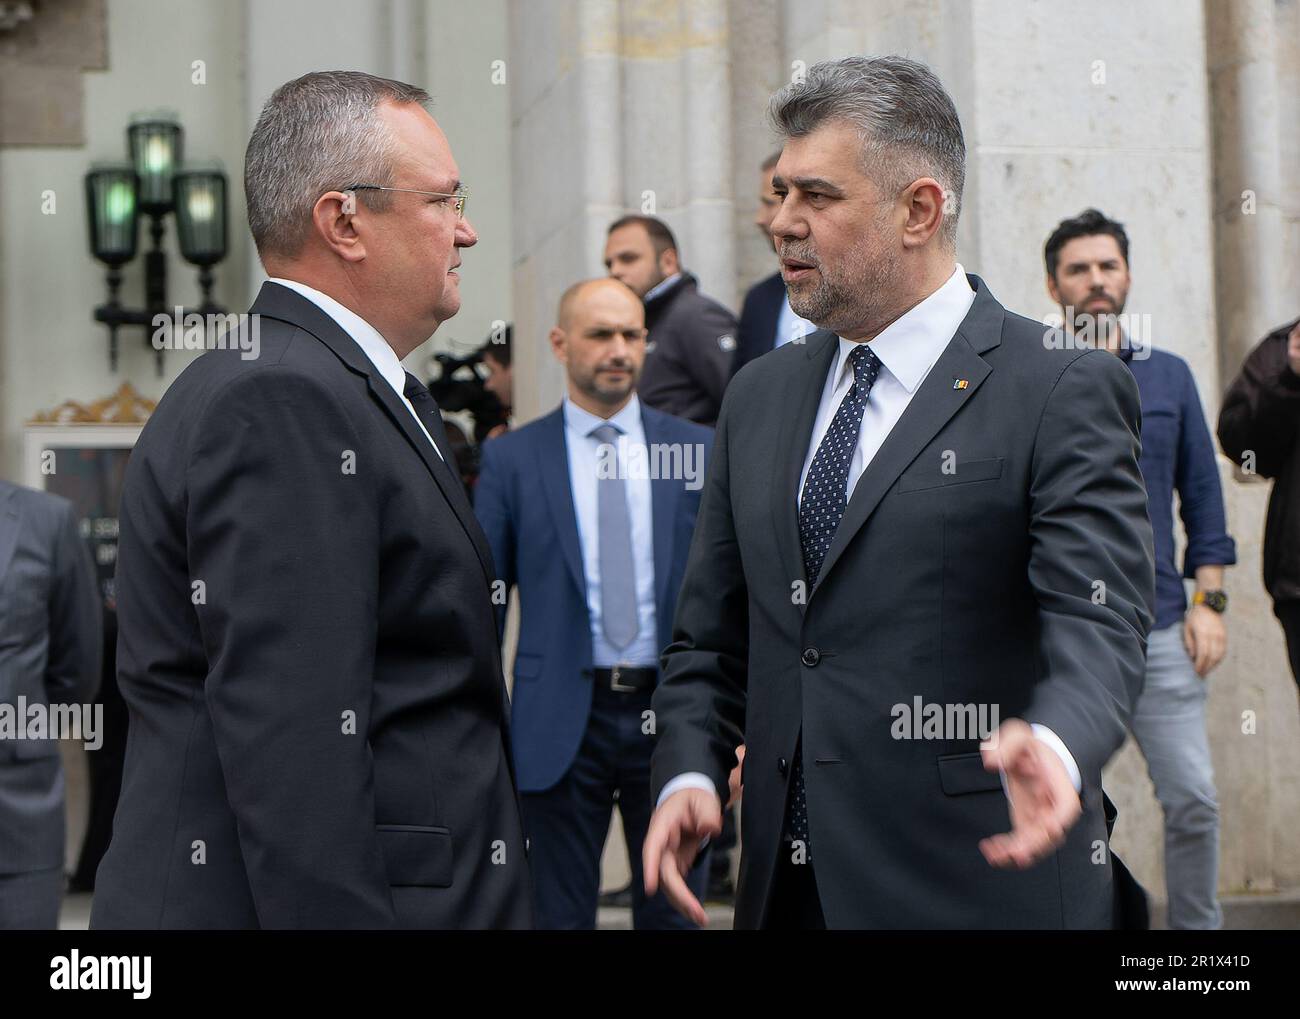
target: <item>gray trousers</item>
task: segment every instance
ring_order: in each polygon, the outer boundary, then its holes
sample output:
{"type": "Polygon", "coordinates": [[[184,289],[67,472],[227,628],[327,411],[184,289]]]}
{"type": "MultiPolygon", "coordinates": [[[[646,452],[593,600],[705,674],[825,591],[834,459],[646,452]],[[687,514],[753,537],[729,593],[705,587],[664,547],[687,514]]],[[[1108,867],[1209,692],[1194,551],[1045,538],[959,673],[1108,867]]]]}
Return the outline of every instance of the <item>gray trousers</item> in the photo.
{"type": "Polygon", "coordinates": [[[46,870],[0,875],[0,930],[57,930],[65,879],[62,866],[46,870]]]}
{"type": "Polygon", "coordinates": [[[1148,771],[1164,814],[1165,869],[1168,898],[1168,926],[1172,929],[1217,929],[1223,924],[1217,896],[1219,816],[1206,725],[1206,681],[1198,676],[1182,643],[1182,622],[1150,633],[1145,684],[1130,726],[1147,763],[1148,771]]]}

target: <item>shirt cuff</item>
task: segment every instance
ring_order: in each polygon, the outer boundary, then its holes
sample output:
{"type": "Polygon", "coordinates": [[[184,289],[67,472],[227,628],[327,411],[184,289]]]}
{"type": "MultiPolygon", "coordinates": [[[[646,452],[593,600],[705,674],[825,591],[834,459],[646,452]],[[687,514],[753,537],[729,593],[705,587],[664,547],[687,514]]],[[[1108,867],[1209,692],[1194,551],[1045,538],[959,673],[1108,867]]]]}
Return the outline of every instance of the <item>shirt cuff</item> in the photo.
{"type": "Polygon", "coordinates": [[[1081,776],[1076,762],[1072,755],[1058,736],[1047,726],[1037,723],[1031,723],[1031,728],[1035,737],[1049,746],[1060,758],[1066,769],[1077,793],[1081,793],[1081,776]]]}
{"type": "MultiPolygon", "coordinates": [[[[697,788],[718,795],[717,790],[713,782],[707,775],[697,772],[688,772],[679,775],[670,780],[663,788],[656,803],[656,810],[673,794],[683,789],[690,788],[697,788]]],[[[723,797],[719,796],[720,802],[723,797]]]]}

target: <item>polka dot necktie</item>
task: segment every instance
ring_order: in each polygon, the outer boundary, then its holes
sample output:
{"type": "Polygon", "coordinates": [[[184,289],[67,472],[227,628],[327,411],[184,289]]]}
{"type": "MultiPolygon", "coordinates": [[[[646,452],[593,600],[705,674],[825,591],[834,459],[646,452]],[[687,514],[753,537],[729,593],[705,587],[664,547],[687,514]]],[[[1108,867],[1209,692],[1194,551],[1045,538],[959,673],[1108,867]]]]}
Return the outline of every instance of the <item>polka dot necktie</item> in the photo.
{"type": "MultiPolygon", "coordinates": [[[[882,367],[880,360],[867,344],[861,342],[848,354],[855,380],[840,404],[830,425],[817,449],[806,478],[799,507],[799,529],[807,582],[810,589],[816,585],[824,560],[846,508],[849,469],[855,452],[864,411],[871,389],[882,367]]],[[[801,745],[795,751],[786,829],[792,839],[801,841],[808,847],[809,837],[801,745]]]]}

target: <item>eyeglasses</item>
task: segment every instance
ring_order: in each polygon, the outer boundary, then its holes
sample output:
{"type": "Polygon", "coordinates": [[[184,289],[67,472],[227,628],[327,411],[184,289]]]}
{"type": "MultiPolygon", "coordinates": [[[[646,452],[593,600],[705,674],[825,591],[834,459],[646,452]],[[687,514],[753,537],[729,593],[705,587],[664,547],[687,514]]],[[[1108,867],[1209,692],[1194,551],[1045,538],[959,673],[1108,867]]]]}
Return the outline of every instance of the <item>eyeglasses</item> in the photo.
{"type": "Polygon", "coordinates": [[[342,189],[343,191],[372,190],[394,192],[413,193],[438,197],[455,199],[454,208],[458,218],[463,218],[465,206],[467,202],[468,192],[466,188],[462,186],[454,193],[444,193],[362,184],[354,184],[342,189]]]}

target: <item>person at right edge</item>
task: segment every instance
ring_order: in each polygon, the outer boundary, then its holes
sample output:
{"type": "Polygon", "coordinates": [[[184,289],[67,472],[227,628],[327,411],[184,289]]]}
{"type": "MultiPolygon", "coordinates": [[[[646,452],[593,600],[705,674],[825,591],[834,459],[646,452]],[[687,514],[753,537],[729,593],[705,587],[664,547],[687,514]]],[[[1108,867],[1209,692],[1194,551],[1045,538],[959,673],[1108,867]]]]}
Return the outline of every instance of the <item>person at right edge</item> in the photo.
{"type": "Polygon", "coordinates": [[[1129,726],[1144,756],[1164,817],[1164,845],[1169,927],[1176,929],[1219,929],[1223,919],[1217,896],[1219,816],[1206,721],[1207,678],[1226,653],[1224,567],[1236,563],[1235,544],[1229,535],[1214,448],[1190,368],[1179,356],[1152,348],[1136,329],[1125,329],[1122,316],[1130,287],[1129,240],[1123,226],[1093,208],[1059,224],[1044,245],[1048,293],[1061,307],[1068,334],[1114,353],[1128,366],[1138,385],[1142,404],[1141,469],[1146,486],[1156,552],[1156,621],[1149,637],[1145,682],[1129,726]],[[1172,506],[1176,490],[1186,537],[1182,571],[1177,567],[1172,506]],[[1195,579],[1196,589],[1189,609],[1183,578],[1195,579]]]}
{"type": "Polygon", "coordinates": [[[1266,517],[1262,562],[1264,583],[1285,634],[1293,677],[1300,685],[1300,441],[1296,441],[1300,417],[1300,318],[1269,333],[1246,359],[1239,374],[1228,389],[1220,411],[1217,432],[1223,451],[1243,469],[1274,480],[1266,517]]]}
{"type": "Polygon", "coordinates": [[[662,886],[677,907],[703,923],[706,915],[682,879],[705,837],[717,836],[736,747],[744,743],[741,857],[735,912],[736,928],[1103,928],[1144,924],[1145,898],[1111,852],[1101,770],[1121,745],[1141,686],[1154,597],[1152,533],[1139,466],[1139,391],[1130,371],[1106,351],[1056,349],[1040,323],[1011,313],[955,261],[955,230],[964,176],[965,146],[955,106],[932,70],[914,60],[890,56],[820,62],[773,97],[770,118],[786,141],[772,181],[783,202],[772,224],[792,309],[820,331],[754,360],[728,386],[662,675],[653,700],[659,734],[651,772],[656,807],[642,855],[648,894],[662,886]],[[997,708],[1000,723],[898,732],[897,712],[921,704],[997,708]]]}

